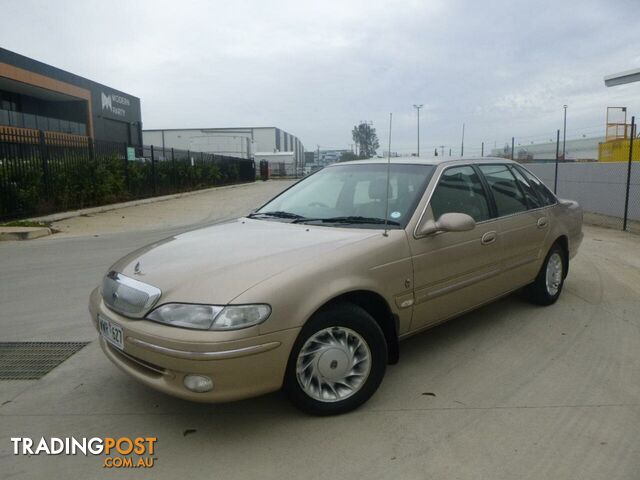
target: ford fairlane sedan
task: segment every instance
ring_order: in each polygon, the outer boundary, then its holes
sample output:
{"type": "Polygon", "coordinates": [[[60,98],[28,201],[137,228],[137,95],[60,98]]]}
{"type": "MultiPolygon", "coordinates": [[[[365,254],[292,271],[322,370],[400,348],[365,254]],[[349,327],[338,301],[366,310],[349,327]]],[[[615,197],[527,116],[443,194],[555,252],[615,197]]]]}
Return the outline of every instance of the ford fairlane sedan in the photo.
{"type": "Polygon", "coordinates": [[[233,401],[283,389],[296,406],[314,415],[340,414],[354,409],[371,397],[381,384],[387,366],[399,360],[399,341],[521,289],[535,305],[551,305],[559,299],[570,264],[582,240],[582,210],[576,202],[557,198],[537,177],[518,163],[499,158],[427,159],[367,159],[331,165],[301,180],[247,216],[174,236],[135,251],[114,264],[90,296],[90,313],[106,356],[125,372],[151,388],[189,400],[205,402],[233,401]]]}

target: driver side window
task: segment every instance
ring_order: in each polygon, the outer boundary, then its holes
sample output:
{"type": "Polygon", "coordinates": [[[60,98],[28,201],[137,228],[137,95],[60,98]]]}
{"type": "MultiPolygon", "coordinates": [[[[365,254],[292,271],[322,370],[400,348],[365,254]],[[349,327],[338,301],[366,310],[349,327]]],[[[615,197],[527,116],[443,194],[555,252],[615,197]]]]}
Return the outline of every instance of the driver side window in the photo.
{"type": "Polygon", "coordinates": [[[444,171],[435,189],[430,202],[434,220],[446,213],[463,213],[469,215],[477,222],[490,219],[490,212],[488,200],[482,183],[475,171],[471,166],[451,167],[444,171]]]}

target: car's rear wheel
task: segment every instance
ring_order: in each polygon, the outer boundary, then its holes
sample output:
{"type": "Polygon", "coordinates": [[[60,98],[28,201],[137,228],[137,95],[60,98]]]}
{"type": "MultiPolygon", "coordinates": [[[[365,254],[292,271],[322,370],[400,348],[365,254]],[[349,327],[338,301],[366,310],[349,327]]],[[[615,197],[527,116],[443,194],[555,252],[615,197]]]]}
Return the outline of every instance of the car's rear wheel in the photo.
{"type": "Polygon", "coordinates": [[[528,290],[529,296],[532,302],[541,305],[550,305],[556,302],[562,291],[566,274],[566,256],[562,248],[556,243],[552,247],[548,253],[538,275],[533,283],[529,285],[528,290]]]}
{"type": "Polygon", "coordinates": [[[387,361],[387,346],[383,332],[375,321],[364,309],[352,304],[339,304],[320,311],[305,325],[295,343],[290,356],[284,384],[284,388],[292,403],[302,410],[315,415],[331,415],[345,413],[358,407],[372,396],[380,384],[385,372],[387,361]]]}

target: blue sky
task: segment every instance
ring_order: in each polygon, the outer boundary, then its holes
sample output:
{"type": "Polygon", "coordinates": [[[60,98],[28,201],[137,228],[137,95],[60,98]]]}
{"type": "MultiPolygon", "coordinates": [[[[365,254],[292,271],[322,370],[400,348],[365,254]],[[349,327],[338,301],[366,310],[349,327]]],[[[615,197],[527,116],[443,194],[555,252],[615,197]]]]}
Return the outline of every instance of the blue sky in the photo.
{"type": "Polygon", "coordinates": [[[424,104],[421,117],[421,151],[431,153],[435,145],[447,145],[459,152],[462,123],[466,124],[465,153],[479,153],[481,141],[500,147],[514,135],[519,143],[549,140],[562,125],[562,104],[569,104],[567,138],[604,135],[606,106],[625,106],[640,116],[640,84],[605,89],[602,76],[640,66],[640,34],[637,27],[638,4],[631,0],[588,1],[449,0],[395,1],[178,1],[60,1],[56,2],[0,0],[2,15],[1,46],[141,97],[145,128],[214,127],[276,125],[300,137],[307,150],[323,147],[350,148],[352,126],[360,120],[373,121],[384,146],[388,135],[388,112],[394,113],[392,150],[407,154],[415,150],[416,126],[414,103],[424,104]]]}

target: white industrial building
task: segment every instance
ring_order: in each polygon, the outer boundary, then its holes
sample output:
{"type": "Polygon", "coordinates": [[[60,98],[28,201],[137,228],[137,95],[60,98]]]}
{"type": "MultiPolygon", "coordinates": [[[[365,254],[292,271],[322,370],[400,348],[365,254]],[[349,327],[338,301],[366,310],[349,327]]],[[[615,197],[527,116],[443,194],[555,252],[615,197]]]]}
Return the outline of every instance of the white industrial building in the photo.
{"type": "Polygon", "coordinates": [[[290,153],[281,157],[297,166],[304,165],[304,146],[297,137],[277,127],[244,127],[240,128],[209,128],[187,129],[159,129],[143,130],[143,143],[157,148],[168,149],[177,149],[231,156],[259,160],[256,156],[256,152],[290,153]]]}
{"type": "MultiPolygon", "coordinates": [[[[566,159],[579,161],[588,160],[598,160],[598,144],[605,141],[605,137],[591,137],[587,138],[574,139],[566,141],[565,152],[566,159]]],[[[541,143],[515,145],[515,158],[521,160],[550,160],[555,159],[556,153],[556,141],[552,141],[541,143]]],[[[507,144],[502,148],[491,149],[491,156],[497,155],[510,156],[511,145],[507,144]]],[[[560,140],[559,151],[560,156],[562,156],[563,143],[561,136],[560,140]]]]}

